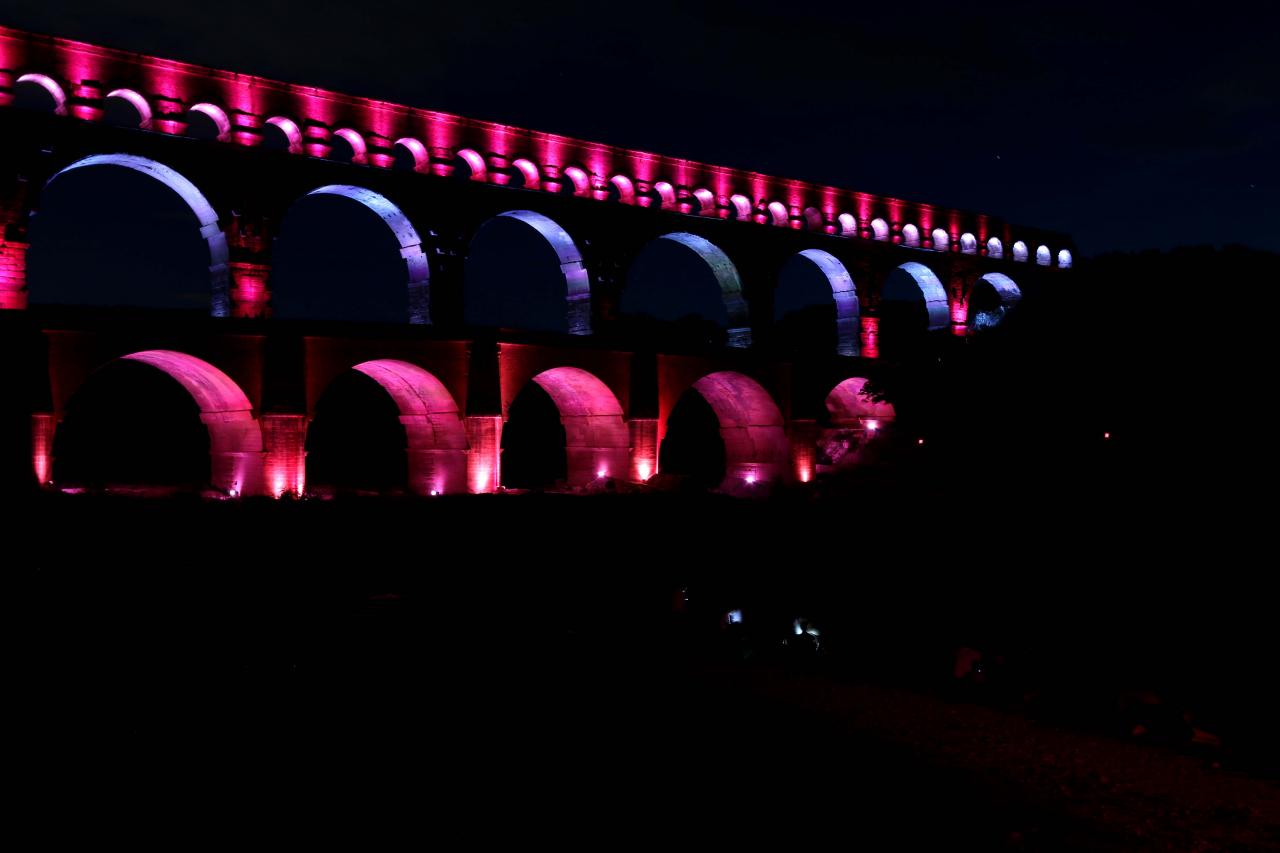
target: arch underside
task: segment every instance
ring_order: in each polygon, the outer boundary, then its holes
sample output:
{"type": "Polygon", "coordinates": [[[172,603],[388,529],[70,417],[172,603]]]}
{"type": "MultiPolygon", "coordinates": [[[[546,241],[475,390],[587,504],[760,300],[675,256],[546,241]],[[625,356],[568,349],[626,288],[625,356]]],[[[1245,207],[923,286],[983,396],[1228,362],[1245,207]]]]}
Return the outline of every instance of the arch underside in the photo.
{"type": "Polygon", "coordinates": [[[447,389],[433,374],[411,363],[383,358],[358,364],[352,368],[378,383],[396,404],[406,437],[409,487],[417,495],[467,492],[467,453],[469,445],[457,404],[447,389]]]}
{"type": "Polygon", "coordinates": [[[180,352],[165,350],[149,350],[126,355],[121,359],[142,363],[160,370],[182,385],[196,403],[210,439],[211,481],[213,487],[231,494],[251,495],[262,493],[262,471],[263,443],[259,424],[253,414],[252,405],[238,385],[222,371],[201,359],[180,352]]]}
{"type": "Polygon", "coordinates": [[[660,239],[671,240],[691,250],[709,267],[717,282],[729,319],[727,346],[738,348],[749,348],[752,341],[748,307],[742,292],[742,282],[735,265],[723,250],[703,237],[686,232],[676,232],[664,235],[660,239]]]}
{"type": "Polygon", "coordinates": [[[975,287],[975,292],[969,296],[972,302],[979,295],[982,288],[989,288],[988,294],[992,295],[984,309],[975,305],[968,320],[973,329],[991,328],[1002,322],[1008,311],[1012,310],[1021,300],[1022,294],[1016,283],[1006,275],[999,273],[988,273],[981,277],[975,287]]]}
{"type": "Polygon", "coordinates": [[[622,477],[629,471],[630,437],[621,406],[613,392],[599,379],[587,371],[572,367],[558,367],[539,373],[532,380],[550,396],[559,411],[565,434],[566,465],[567,481],[571,487],[583,486],[601,477],[622,477]]]}
{"type": "Polygon", "coordinates": [[[931,331],[948,328],[950,321],[950,310],[946,292],[941,282],[929,268],[917,262],[908,262],[897,268],[886,281],[883,294],[883,302],[901,304],[923,304],[927,317],[927,329],[931,331]]]}
{"type": "Polygon", "coordinates": [[[725,478],[721,488],[735,486],[743,481],[757,482],[778,480],[788,476],[790,447],[781,413],[768,392],[756,381],[740,373],[724,371],[705,375],[691,386],[710,404],[720,424],[720,433],[725,447],[725,478]]]}
{"type": "Polygon", "coordinates": [[[311,191],[307,196],[332,195],[350,199],[360,204],[380,218],[389,228],[400,246],[400,255],[405,260],[408,285],[409,324],[431,324],[430,298],[430,270],[427,256],[423,251],[421,238],[416,229],[400,208],[380,193],[364,188],[351,185],[326,185],[311,191]]]}
{"type": "Polygon", "coordinates": [[[591,335],[592,329],[590,280],[581,252],[569,234],[553,220],[537,212],[527,210],[506,211],[499,216],[523,222],[537,232],[555,252],[566,287],[566,318],[568,333],[576,335],[591,335]]]}
{"type": "Polygon", "coordinates": [[[860,308],[855,285],[849,272],[842,262],[829,253],[818,249],[805,249],[798,254],[817,266],[830,285],[836,308],[836,324],[837,354],[844,356],[858,356],[860,352],[860,337],[859,322],[860,308]]]}
{"type": "Polygon", "coordinates": [[[191,210],[198,222],[201,236],[207,242],[210,258],[211,302],[211,315],[217,317],[231,316],[227,241],[218,221],[218,215],[201,191],[187,178],[169,167],[148,158],[125,154],[102,154],[88,156],[73,163],[54,174],[45,185],[48,186],[60,176],[75,170],[95,166],[111,166],[128,169],[156,180],[176,193],[191,210]]]}

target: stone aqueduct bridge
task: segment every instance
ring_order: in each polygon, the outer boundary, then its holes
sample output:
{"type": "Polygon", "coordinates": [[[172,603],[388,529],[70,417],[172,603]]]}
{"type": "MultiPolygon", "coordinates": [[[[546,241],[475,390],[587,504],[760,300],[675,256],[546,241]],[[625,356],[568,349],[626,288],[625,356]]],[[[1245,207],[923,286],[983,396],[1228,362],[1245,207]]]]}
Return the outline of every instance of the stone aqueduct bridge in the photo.
{"type": "Polygon", "coordinates": [[[209,431],[213,486],[231,494],[302,492],[305,478],[304,443],[316,402],[335,377],[355,369],[377,382],[397,405],[406,434],[410,487],[417,492],[485,492],[498,487],[502,425],[516,395],[531,381],[547,392],[560,411],[572,486],[604,476],[646,480],[655,473],[669,415],[684,393],[700,393],[720,421],[727,483],[812,477],[819,421],[859,431],[893,415],[860,394],[863,379],[879,354],[880,324],[896,306],[910,306],[927,330],[965,336],[973,325],[975,303],[1006,308],[1040,288],[1062,286],[1073,256],[1068,238],[982,215],[681,160],[0,28],[0,324],[22,387],[30,388],[31,443],[21,454],[37,483],[50,482],[55,431],[75,391],[101,366],[123,358],[162,370],[190,392],[209,431]],[[203,322],[165,312],[127,315],[40,307],[38,287],[29,310],[25,266],[28,218],[39,208],[43,188],[72,170],[126,168],[166,185],[186,203],[209,250],[211,316],[203,322]],[[298,198],[317,193],[347,199],[379,216],[398,240],[405,267],[409,314],[399,329],[271,319],[271,250],[274,226],[298,198]],[[674,241],[705,263],[719,284],[729,322],[728,348],[697,354],[664,353],[657,342],[624,341],[612,334],[630,262],[654,240],[674,241]],[[554,248],[564,279],[564,325],[557,334],[468,328],[464,263],[471,239],[497,216],[523,222],[554,248]],[[779,272],[799,254],[829,281],[836,310],[836,352],[800,367],[772,356],[768,345],[779,272]]]}

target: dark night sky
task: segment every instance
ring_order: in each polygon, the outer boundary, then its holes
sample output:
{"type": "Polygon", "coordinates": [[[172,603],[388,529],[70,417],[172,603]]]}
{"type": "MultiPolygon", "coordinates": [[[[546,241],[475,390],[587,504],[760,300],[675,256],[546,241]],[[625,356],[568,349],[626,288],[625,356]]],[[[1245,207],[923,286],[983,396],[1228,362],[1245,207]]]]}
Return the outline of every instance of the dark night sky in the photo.
{"type": "Polygon", "coordinates": [[[704,3],[437,4],[389,0],[370,6],[287,3],[280,0],[193,5],[166,0],[90,3],[8,0],[2,22],[17,27],[669,154],[1002,215],[1011,220],[1073,233],[1083,253],[1207,243],[1238,243],[1280,251],[1275,207],[1280,179],[1280,112],[1274,92],[1280,71],[1274,26],[1222,3],[1191,13],[1144,13],[1115,3],[1103,10],[1036,4],[952,4],[939,13],[908,4],[704,3]]]}

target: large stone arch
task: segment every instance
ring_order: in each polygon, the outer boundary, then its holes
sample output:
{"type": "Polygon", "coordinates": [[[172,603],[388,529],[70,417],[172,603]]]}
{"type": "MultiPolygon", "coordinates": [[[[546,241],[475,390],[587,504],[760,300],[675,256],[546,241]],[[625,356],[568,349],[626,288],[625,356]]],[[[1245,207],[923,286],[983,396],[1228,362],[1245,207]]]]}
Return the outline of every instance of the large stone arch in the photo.
{"type": "Polygon", "coordinates": [[[768,392],[754,379],[734,371],[721,371],[706,375],[693,384],[691,388],[704,398],[714,412],[719,423],[725,454],[725,478],[721,487],[730,488],[785,478],[789,470],[789,441],[786,435],[782,414],[768,392]]]}
{"type": "Polygon", "coordinates": [[[442,382],[427,370],[405,361],[382,359],[359,363],[352,368],[378,383],[397,405],[407,441],[408,482],[410,490],[417,494],[465,493],[467,489],[467,459],[468,441],[457,403],[442,382]]]}
{"type": "Polygon", "coordinates": [[[629,470],[630,437],[619,400],[605,383],[590,372],[574,367],[549,368],[531,379],[550,396],[558,409],[565,432],[565,441],[567,482],[571,486],[581,486],[603,477],[625,477],[629,470]]]}
{"type": "Polygon", "coordinates": [[[129,154],[101,154],[88,156],[69,165],[53,175],[46,184],[46,188],[61,176],[76,170],[97,166],[111,166],[128,169],[156,180],[176,193],[191,210],[198,222],[201,236],[206,240],[210,254],[211,314],[216,317],[230,316],[230,304],[227,242],[215,210],[201,191],[187,178],[171,168],[151,159],[129,154]]]}
{"type": "Polygon", "coordinates": [[[352,185],[326,185],[311,191],[306,196],[330,195],[347,198],[362,205],[386,223],[400,246],[400,253],[406,264],[408,281],[408,319],[410,324],[430,324],[430,271],[427,257],[423,250],[421,237],[414,226],[400,208],[386,197],[372,190],[352,185]]]}
{"type": "MultiPolygon", "coordinates": [[[[215,366],[192,355],[172,350],[146,350],[125,355],[105,366],[123,361],[141,364],[160,371],[179,384],[195,404],[209,439],[210,485],[230,496],[262,494],[263,488],[263,438],[258,420],[254,417],[252,405],[237,383],[215,366]]],[[[145,411],[112,411],[111,418],[136,419],[146,417],[145,411]]]]}
{"type": "Polygon", "coordinates": [[[590,335],[592,330],[590,279],[580,249],[566,230],[553,220],[543,214],[528,210],[515,210],[502,213],[486,221],[477,231],[473,243],[488,228],[500,221],[517,221],[526,225],[539,235],[554,252],[558,262],[565,286],[566,312],[566,326],[568,333],[576,335],[590,335]]]}
{"type": "Polygon", "coordinates": [[[741,278],[736,267],[726,253],[718,246],[703,237],[687,232],[672,232],[657,239],[672,241],[690,250],[706,264],[716,279],[729,318],[727,344],[732,347],[745,348],[751,345],[752,339],[748,307],[743,295],[741,278]]]}
{"type": "Polygon", "coordinates": [[[895,410],[892,404],[874,399],[865,389],[868,379],[861,377],[851,377],[837,384],[826,397],[827,426],[819,434],[819,464],[835,467],[854,463],[863,457],[871,441],[891,427],[895,417],[895,410]]]}
{"type": "Polygon", "coordinates": [[[842,262],[828,252],[818,249],[804,249],[794,257],[811,265],[827,280],[836,310],[836,350],[838,355],[853,356],[859,355],[859,301],[852,277],[842,262]]]}
{"type": "Polygon", "coordinates": [[[997,326],[1002,321],[1007,312],[1013,309],[1023,297],[1018,285],[1004,273],[993,272],[983,275],[975,284],[969,295],[967,315],[968,329],[976,330],[997,326]]]}

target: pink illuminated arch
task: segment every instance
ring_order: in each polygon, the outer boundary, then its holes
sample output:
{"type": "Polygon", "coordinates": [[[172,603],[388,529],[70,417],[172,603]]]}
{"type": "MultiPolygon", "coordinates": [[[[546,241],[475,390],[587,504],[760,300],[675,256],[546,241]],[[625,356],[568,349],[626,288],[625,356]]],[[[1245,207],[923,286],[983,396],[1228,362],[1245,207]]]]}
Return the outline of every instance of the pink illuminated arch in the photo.
{"type": "Polygon", "coordinates": [[[787,207],[783,203],[776,201],[768,203],[767,208],[770,224],[777,226],[786,227],[789,223],[789,213],[787,207]]]}
{"type": "Polygon", "coordinates": [[[512,166],[520,176],[523,183],[522,185],[524,189],[536,190],[540,188],[541,178],[538,167],[531,160],[520,158],[513,161],[512,166]]]}
{"type": "Polygon", "coordinates": [[[725,480],[722,486],[727,487],[746,482],[752,483],[776,480],[786,476],[789,470],[789,442],[785,433],[783,417],[769,393],[755,380],[737,372],[721,371],[703,377],[691,386],[707,401],[716,415],[725,449],[725,480]]]}
{"type": "Polygon", "coordinates": [[[837,344],[837,355],[857,356],[859,352],[859,302],[855,286],[850,274],[842,262],[828,252],[817,249],[807,249],[797,253],[818,268],[830,285],[836,306],[837,344]]]}
{"type": "Polygon", "coordinates": [[[413,225],[400,208],[384,196],[366,188],[349,185],[326,185],[311,191],[308,196],[328,195],[346,198],[361,204],[385,222],[401,246],[400,253],[406,264],[408,277],[409,323],[414,324],[430,324],[430,272],[427,257],[423,252],[421,238],[413,225]]]}
{"type": "Polygon", "coordinates": [[[961,235],[960,242],[960,249],[963,254],[977,254],[977,239],[972,233],[966,232],[961,235]]]}
{"type": "Polygon", "coordinates": [[[371,378],[383,388],[396,404],[406,436],[410,490],[422,495],[468,492],[467,459],[468,441],[457,403],[439,379],[429,372],[411,363],[388,358],[356,364],[353,369],[371,378]]]}
{"type": "Polygon", "coordinates": [[[396,165],[421,173],[430,173],[430,156],[425,146],[420,140],[410,137],[403,137],[395,141],[393,148],[396,165]]]}
{"type": "Polygon", "coordinates": [[[750,221],[753,214],[753,206],[750,200],[746,196],[739,194],[735,194],[730,196],[730,203],[733,209],[734,218],[740,221],[750,221]]]}
{"type": "Polygon", "coordinates": [[[581,252],[572,238],[557,222],[542,214],[527,209],[503,212],[499,217],[519,221],[536,231],[555,251],[566,286],[567,320],[569,334],[588,335],[592,333],[590,279],[581,252]]]}
{"type": "Polygon", "coordinates": [[[610,197],[617,201],[626,204],[635,204],[635,190],[633,181],[629,177],[619,174],[610,177],[609,188],[610,197]]]}
{"type": "Polygon", "coordinates": [[[1003,258],[1003,246],[1002,242],[999,238],[992,236],[987,242],[987,255],[991,258],[1003,258]]]}
{"type": "Polygon", "coordinates": [[[1012,247],[1012,257],[1015,262],[1026,262],[1028,258],[1028,248],[1025,242],[1019,240],[1014,243],[1012,247]]]}
{"type": "Polygon", "coordinates": [[[949,249],[950,239],[948,233],[944,230],[939,228],[933,230],[931,236],[933,248],[938,251],[946,251],[949,249]]]}
{"type": "Polygon", "coordinates": [[[212,124],[215,132],[210,138],[220,141],[226,140],[230,132],[230,121],[225,111],[216,105],[210,103],[202,102],[190,107],[188,113],[201,115],[207,118],[212,124]]]}
{"type": "Polygon", "coordinates": [[[67,115],[67,100],[65,92],[60,84],[55,80],[47,75],[39,73],[27,73],[18,77],[14,84],[15,93],[20,92],[19,86],[35,87],[51,98],[54,105],[53,112],[57,115],[67,115]]]}
{"type": "Polygon", "coordinates": [[[216,212],[203,194],[184,176],[163,164],[140,156],[124,154],[101,154],[86,157],[69,165],[53,175],[45,186],[51,184],[61,176],[79,169],[101,166],[126,168],[160,182],[178,195],[191,210],[198,222],[201,236],[205,239],[209,248],[212,297],[211,312],[214,317],[225,317],[230,315],[228,259],[228,246],[216,212]]]}
{"type": "Polygon", "coordinates": [[[928,317],[928,330],[946,329],[950,323],[950,313],[946,292],[941,282],[929,268],[917,262],[908,262],[898,267],[886,280],[882,294],[882,301],[889,303],[899,303],[923,301],[928,317]]]}
{"type": "Polygon", "coordinates": [[[130,89],[117,89],[108,93],[105,99],[107,108],[110,109],[112,100],[126,104],[136,114],[136,118],[128,125],[140,129],[149,129],[152,121],[152,112],[150,104],[140,93],[130,89]]]}
{"type": "Polygon", "coordinates": [[[859,377],[845,379],[832,390],[824,403],[834,425],[852,425],[858,423],[865,423],[869,419],[877,422],[871,429],[878,429],[883,422],[891,421],[895,416],[895,410],[891,403],[875,401],[865,390],[867,379],[859,377]]]}
{"type": "Polygon", "coordinates": [[[262,438],[259,425],[252,412],[252,406],[245,394],[231,378],[208,362],[184,353],[166,350],[149,350],[126,355],[123,359],[148,365],[162,371],[182,385],[198,406],[210,438],[211,478],[213,487],[232,495],[260,494],[262,490],[262,438]]]}
{"type": "Polygon", "coordinates": [[[264,142],[268,133],[277,134],[277,140],[272,147],[287,151],[293,154],[299,154],[303,152],[303,140],[302,133],[298,125],[292,119],[282,116],[274,116],[267,119],[264,125],[264,142]]]}
{"type": "Polygon", "coordinates": [[[913,224],[907,224],[902,227],[902,244],[909,247],[916,247],[920,246],[920,238],[919,229],[913,224]]]}
{"type": "Polygon", "coordinates": [[[852,214],[846,213],[842,213],[837,217],[838,233],[846,237],[852,237],[857,236],[858,230],[857,220],[852,214]]]}
{"type": "Polygon", "coordinates": [[[350,152],[349,161],[346,156],[346,152],[341,150],[340,146],[335,145],[331,150],[330,155],[335,159],[356,164],[365,164],[367,160],[367,145],[362,135],[350,128],[340,128],[334,132],[334,137],[344,143],[350,152]]]}
{"type": "Polygon", "coordinates": [[[577,166],[568,166],[562,170],[563,180],[561,186],[561,192],[577,196],[587,196],[590,192],[590,178],[584,170],[577,166]]]}
{"type": "Polygon", "coordinates": [[[822,213],[817,208],[811,207],[807,207],[802,211],[806,229],[815,232],[821,232],[824,227],[824,222],[822,213]]]}
{"type": "Polygon", "coordinates": [[[870,222],[873,239],[879,241],[885,241],[889,239],[889,227],[885,220],[881,218],[875,218],[870,222]]]}
{"type": "Polygon", "coordinates": [[[668,181],[659,181],[653,184],[653,190],[659,197],[661,208],[665,210],[675,209],[677,200],[675,189],[668,181]]]}
{"type": "Polygon", "coordinates": [[[707,216],[717,216],[717,208],[715,196],[711,191],[705,188],[696,188],[692,194],[698,205],[698,215],[707,216]]]}
{"type": "Polygon", "coordinates": [[[464,176],[472,180],[483,182],[487,179],[487,172],[484,157],[477,152],[471,149],[464,148],[457,151],[455,156],[457,160],[469,170],[469,175],[464,176]]]}
{"type": "Polygon", "coordinates": [[[567,462],[567,478],[570,486],[582,486],[602,477],[625,477],[629,473],[630,437],[620,403],[607,385],[591,373],[575,367],[557,367],[538,374],[532,378],[552,399],[557,407],[565,430],[567,462]]]}
{"type": "Polygon", "coordinates": [[[708,265],[717,282],[729,317],[728,346],[745,349],[751,345],[751,334],[748,307],[742,292],[742,282],[736,267],[722,249],[704,238],[687,232],[676,232],[664,235],[658,239],[673,241],[687,248],[708,265]]]}

